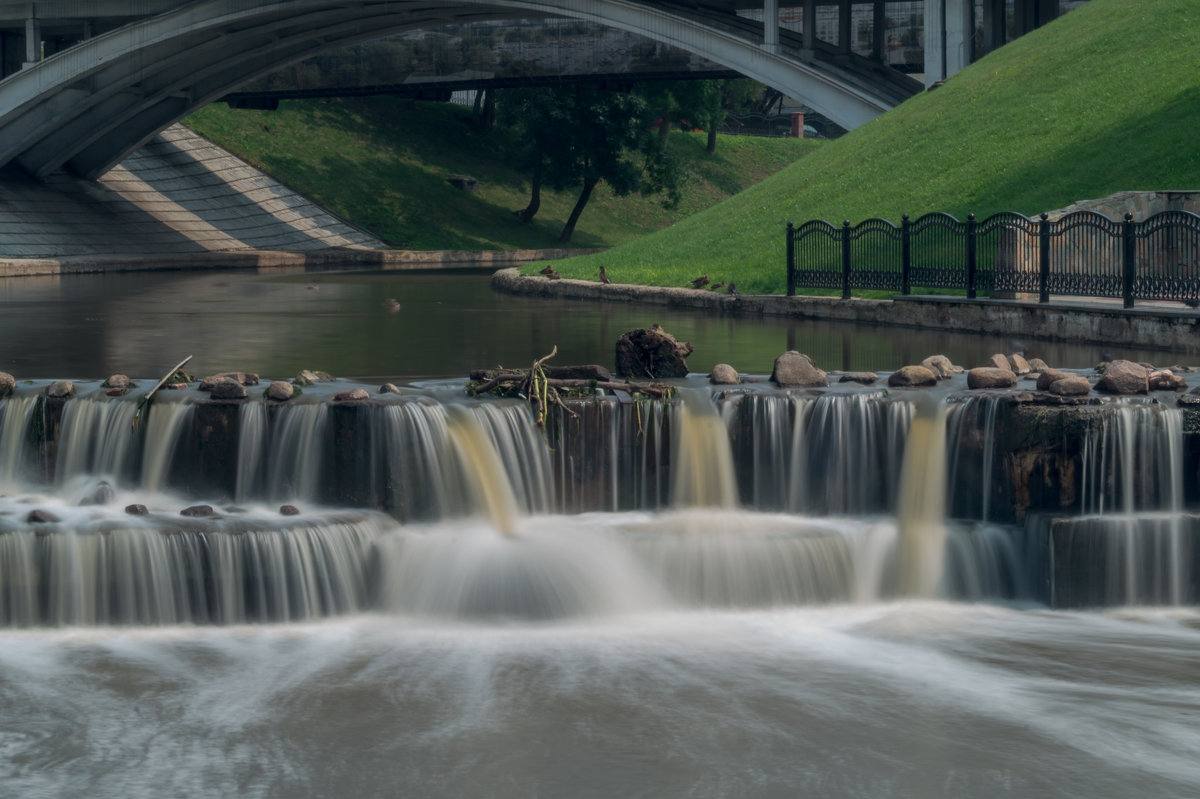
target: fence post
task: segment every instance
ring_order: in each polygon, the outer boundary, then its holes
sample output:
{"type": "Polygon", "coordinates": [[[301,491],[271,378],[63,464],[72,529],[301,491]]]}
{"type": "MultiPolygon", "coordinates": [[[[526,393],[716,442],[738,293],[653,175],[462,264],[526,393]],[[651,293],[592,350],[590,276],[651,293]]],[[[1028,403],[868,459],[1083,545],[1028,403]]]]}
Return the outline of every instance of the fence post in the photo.
{"type": "Polygon", "coordinates": [[[1048,214],[1044,212],[1040,215],[1039,230],[1039,303],[1049,303],[1049,296],[1050,246],[1050,239],[1048,214]]]}
{"type": "Polygon", "coordinates": [[[787,297],[795,296],[796,290],[794,240],[794,226],[792,222],[788,220],[786,228],[786,250],[787,280],[787,297]]]}
{"type": "Polygon", "coordinates": [[[842,258],[843,264],[842,299],[850,299],[851,250],[850,241],[851,226],[849,220],[844,220],[842,232],[842,258]]]}
{"type": "Polygon", "coordinates": [[[901,284],[902,295],[911,295],[911,283],[910,276],[911,270],[910,216],[906,213],[902,215],[901,234],[901,243],[902,247],[901,256],[901,284]]]}
{"type": "Polygon", "coordinates": [[[1134,234],[1134,225],[1132,213],[1126,212],[1124,215],[1122,229],[1124,251],[1123,272],[1123,307],[1127,309],[1134,307],[1133,289],[1136,271],[1136,240],[1134,234]]]}
{"type": "Polygon", "coordinates": [[[967,298],[976,299],[976,236],[975,232],[976,224],[975,215],[972,213],[967,216],[966,229],[967,286],[967,298]]]}

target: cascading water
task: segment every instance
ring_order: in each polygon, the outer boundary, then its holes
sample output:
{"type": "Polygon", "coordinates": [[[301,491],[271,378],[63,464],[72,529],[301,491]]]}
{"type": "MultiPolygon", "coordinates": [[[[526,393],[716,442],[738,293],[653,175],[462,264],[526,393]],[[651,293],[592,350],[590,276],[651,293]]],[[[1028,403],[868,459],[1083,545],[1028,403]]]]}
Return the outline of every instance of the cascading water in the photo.
{"type": "MultiPolygon", "coordinates": [[[[1196,792],[1200,690],[1192,663],[1200,624],[1192,611],[1122,611],[1122,615],[1029,613],[1002,605],[895,599],[900,592],[987,600],[1021,595],[1015,530],[944,522],[944,498],[906,475],[941,476],[953,447],[939,412],[878,391],[785,397],[751,392],[723,400],[719,422],[706,397],[696,397],[705,424],[696,432],[688,406],[604,398],[539,432],[520,403],[468,403],[452,409],[426,395],[339,408],[305,392],[306,405],[231,405],[232,441],[204,443],[229,454],[230,477],[214,495],[187,492],[184,470],[210,420],[186,394],[115,444],[128,447],[106,505],[77,506],[75,497],[99,497],[96,449],[79,455],[66,486],[41,478],[53,453],[32,448],[38,412],[0,399],[0,447],[17,490],[0,499],[0,625],[22,629],[0,631],[0,780],[13,795],[162,796],[206,792],[252,797],[403,793],[423,796],[654,795],[1027,796],[1056,794],[1185,796],[1196,792]],[[350,473],[363,476],[362,502],[393,513],[316,509],[350,473]],[[686,461],[727,462],[728,466],[676,484],[686,461]],[[215,506],[215,518],[184,518],[178,510],[200,500],[215,506]],[[470,486],[484,479],[503,496],[498,512],[470,486]],[[302,514],[284,517],[271,505],[297,500],[302,514]],[[150,504],[147,516],[128,516],[123,505],[150,504]],[[939,521],[945,528],[944,556],[934,543],[939,521]]],[[[1134,497],[1133,516],[1181,501],[1181,463],[1169,414],[1136,410],[1147,426],[1096,428],[1088,450],[1124,482],[1123,447],[1139,448],[1132,471],[1162,470],[1111,496],[1134,497]]],[[[112,409],[87,423],[98,438],[118,415],[112,409]]],[[[1099,468],[1086,482],[1092,498],[1108,478],[1099,468]]]]}
{"type": "Polygon", "coordinates": [[[903,596],[934,597],[942,580],[946,537],[945,447],[945,404],[932,396],[923,393],[918,400],[907,441],[901,477],[900,497],[897,510],[899,534],[899,590],[903,596]]]}
{"type": "Polygon", "coordinates": [[[0,404],[0,486],[14,484],[26,477],[27,453],[28,448],[27,436],[38,405],[35,394],[11,398],[0,404]]]}

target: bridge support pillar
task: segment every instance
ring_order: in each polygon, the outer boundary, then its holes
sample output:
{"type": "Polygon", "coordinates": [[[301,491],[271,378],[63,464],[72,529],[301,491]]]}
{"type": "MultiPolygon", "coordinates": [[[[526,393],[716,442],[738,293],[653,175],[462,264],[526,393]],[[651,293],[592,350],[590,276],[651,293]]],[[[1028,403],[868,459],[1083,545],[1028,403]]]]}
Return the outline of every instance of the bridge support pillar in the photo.
{"type": "Polygon", "coordinates": [[[806,58],[811,58],[815,48],[816,34],[816,0],[804,0],[802,7],[802,26],[803,48],[806,53],[806,58]]]}
{"type": "Polygon", "coordinates": [[[925,0],[925,39],[924,43],[926,87],[951,76],[966,67],[971,62],[971,51],[973,4],[972,0],[925,0]]]}
{"type": "Polygon", "coordinates": [[[36,4],[28,3],[26,11],[25,34],[25,64],[30,65],[41,60],[42,55],[41,28],[40,20],[37,16],[36,4]]]}
{"type": "Polygon", "coordinates": [[[851,51],[851,38],[852,34],[851,17],[851,4],[850,0],[839,0],[838,7],[838,51],[842,54],[849,54],[851,51]]]}
{"type": "Polygon", "coordinates": [[[772,53],[780,53],[779,0],[764,0],[763,11],[763,49],[772,53]]]}

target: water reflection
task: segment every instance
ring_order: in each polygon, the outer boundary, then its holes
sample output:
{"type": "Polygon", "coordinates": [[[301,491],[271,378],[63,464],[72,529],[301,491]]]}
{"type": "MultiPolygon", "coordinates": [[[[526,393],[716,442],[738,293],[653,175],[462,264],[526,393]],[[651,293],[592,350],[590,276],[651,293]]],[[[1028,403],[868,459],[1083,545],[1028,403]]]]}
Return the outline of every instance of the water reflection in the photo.
{"type": "Polygon", "coordinates": [[[128,273],[0,280],[0,369],[24,378],[101,378],[118,371],[137,376],[157,375],[187,354],[195,354],[192,369],[201,374],[238,369],[282,377],[310,367],[360,379],[412,379],[464,376],[470,368],[525,364],[558,345],[560,362],[612,364],[615,339],[624,331],[657,323],[696,348],[688,363],[694,372],[708,372],[715,363],[728,362],[744,372],[767,373],[778,353],[791,348],[808,353],[825,369],[890,370],[939,352],[966,366],[978,365],[994,352],[1022,349],[1053,364],[1082,369],[1099,361],[1101,348],[1118,357],[1167,365],[1197,361],[1195,354],[1016,340],[1003,337],[790,319],[730,317],[655,307],[513,297],[493,293],[486,273],[337,272],[307,273],[191,271],[163,273],[128,273]]]}

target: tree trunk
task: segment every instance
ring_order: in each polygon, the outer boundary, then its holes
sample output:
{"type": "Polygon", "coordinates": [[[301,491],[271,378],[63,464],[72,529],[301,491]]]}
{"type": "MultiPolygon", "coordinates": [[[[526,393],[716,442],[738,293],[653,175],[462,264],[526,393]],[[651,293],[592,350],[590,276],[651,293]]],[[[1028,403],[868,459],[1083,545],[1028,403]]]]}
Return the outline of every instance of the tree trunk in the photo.
{"type": "Polygon", "coordinates": [[[718,115],[714,115],[708,126],[706,153],[711,154],[715,153],[719,123],[718,115]]]}
{"type": "Polygon", "coordinates": [[[569,243],[579,218],[584,208],[590,199],[590,196],[597,183],[597,179],[593,178],[586,178],[581,193],[559,238],[559,243],[569,243]]]}
{"type": "Polygon", "coordinates": [[[540,191],[542,183],[543,158],[539,155],[535,163],[533,173],[531,177],[531,195],[530,200],[526,208],[516,213],[520,222],[524,224],[530,223],[540,208],[540,191]]]}

